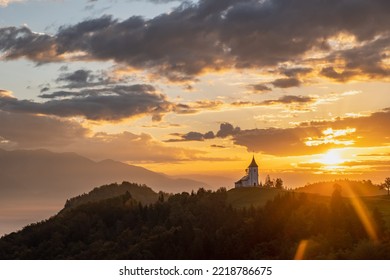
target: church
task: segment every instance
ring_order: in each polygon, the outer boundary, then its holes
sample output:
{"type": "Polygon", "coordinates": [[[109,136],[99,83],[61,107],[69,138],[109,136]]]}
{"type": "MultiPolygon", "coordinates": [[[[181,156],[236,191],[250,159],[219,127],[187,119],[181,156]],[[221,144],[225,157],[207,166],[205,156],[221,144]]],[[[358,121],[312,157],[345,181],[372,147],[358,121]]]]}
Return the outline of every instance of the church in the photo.
{"type": "Polygon", "coordinates": [[[235,188],[244,187],[259,186],[258,175],[258,166],[255,160],[254,155],[252,161],[246,170],[246,175],[239,180],[240,181],[235,182],[235,188]]]}

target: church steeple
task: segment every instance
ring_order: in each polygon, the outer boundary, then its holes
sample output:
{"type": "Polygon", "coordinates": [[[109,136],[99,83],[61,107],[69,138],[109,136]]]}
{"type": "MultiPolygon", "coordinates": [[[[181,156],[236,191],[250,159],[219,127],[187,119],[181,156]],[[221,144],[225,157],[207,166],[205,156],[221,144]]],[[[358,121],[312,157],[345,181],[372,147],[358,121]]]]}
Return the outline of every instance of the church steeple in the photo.
{"type": "Polygon", "coordinates": [[[252,161],[248,167],[248,168],[253,167],[258,167],[258,166],[255,160],[254,156],[253,154],[253,158],[252,161]]]}

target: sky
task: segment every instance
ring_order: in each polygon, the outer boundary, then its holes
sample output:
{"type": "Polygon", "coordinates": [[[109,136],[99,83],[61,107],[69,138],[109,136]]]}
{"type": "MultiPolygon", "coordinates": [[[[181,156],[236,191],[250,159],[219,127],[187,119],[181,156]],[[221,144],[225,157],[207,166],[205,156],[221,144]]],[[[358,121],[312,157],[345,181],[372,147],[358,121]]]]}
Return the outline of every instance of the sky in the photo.
{"type": "Polygon", "coordinates": [[[188,1],[154,0],[0,0],[0,148],[5,150],[28,149],[46,149],[57,152],[74,152],[95,160],[113,159],[175,176],[220,176],[239,180],[254,155],[258,164],[261,181],[267,174],[282,178],[287,186],[296,187],[309,182],[334,178],[368,179],[381,183],[390,173],[390,2],[386,0],[210,0],[188,1]]]}

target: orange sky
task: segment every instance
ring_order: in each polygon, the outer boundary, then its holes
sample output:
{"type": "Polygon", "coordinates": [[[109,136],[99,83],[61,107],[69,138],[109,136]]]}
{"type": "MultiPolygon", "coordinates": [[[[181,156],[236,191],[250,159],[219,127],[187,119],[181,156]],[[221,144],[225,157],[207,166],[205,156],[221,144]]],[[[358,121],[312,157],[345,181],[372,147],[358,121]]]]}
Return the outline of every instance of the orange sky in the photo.
{"type": "Polygon", "coordinates": [[[336,6],[320,0],[310,1],[269,0],[265,1],[219,1],[203,0],[181,5],[181,1],[164,1],[158,5],[152,1],[128,1],[116,4],[111,1],[46,1],[3,1],[0,6],[0,74],[3,78],[0,85],[0,148],[11,150],[44,148],[54,151],[70,151],[98,160],[110,158],[173,175],[208,175],[239,179],[254,153],[260,166],[262,180],[266,174],[283,178],[287,186],[295,187],[311,181],[336,178],[370,179],[381,182],[390,172],[390,86],[390,37],[389,6],[387,0],[344,1],[336,6]],[[72,18],[63,16],[62,10],[74,11],[72,18]]]}

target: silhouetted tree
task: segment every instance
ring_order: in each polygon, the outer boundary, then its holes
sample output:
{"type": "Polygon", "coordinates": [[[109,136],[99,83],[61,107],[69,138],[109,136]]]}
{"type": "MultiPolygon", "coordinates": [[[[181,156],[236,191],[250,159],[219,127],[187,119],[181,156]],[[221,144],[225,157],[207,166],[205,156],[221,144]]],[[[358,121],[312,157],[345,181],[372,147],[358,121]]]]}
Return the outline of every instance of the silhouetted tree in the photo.
{"type": "Polygon", "coordinates": [[[270,188],[274,186],[273,182],[271,181],[273,180],[271,180],[269,175],[267,175],[265,179],[265,181],[263,185],[265,188],[270,188]]]}
{"type": "Polygon", "coordinates": [[[277,178],[275,181],[275,188],[279,189],[283,189],[283,180],[281,178],[277,178]]]}
{"type": "Polygon", "coordinates": [[[162,203],[165,201],[164,194],[161,190],[159,193],[158,201],[162,203]]]}
{"type": "Polygon", "coordinates": [[[387,177],[384,182],[381,186],[380,185],[381,189],[383,189],[387,190],[387,193],[389,197],[390,195],[390,177],[387,177]]]}

